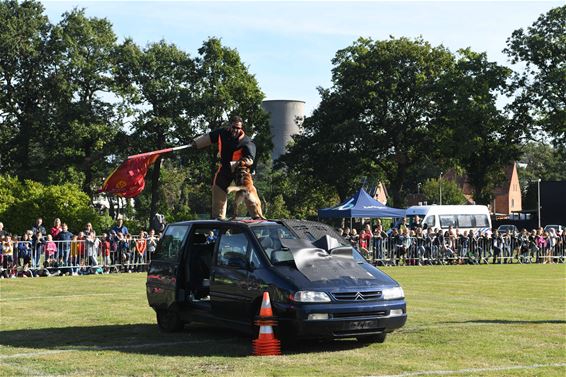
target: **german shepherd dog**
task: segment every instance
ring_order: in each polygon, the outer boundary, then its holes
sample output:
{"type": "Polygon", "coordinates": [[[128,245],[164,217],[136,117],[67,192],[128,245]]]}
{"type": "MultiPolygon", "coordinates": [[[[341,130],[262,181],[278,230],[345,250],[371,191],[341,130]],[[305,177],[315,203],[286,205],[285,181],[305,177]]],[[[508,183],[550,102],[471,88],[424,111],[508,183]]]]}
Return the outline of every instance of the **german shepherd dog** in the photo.
{"type": "Polygon", "coordinates": [[[236,185],[228,187],[228,193],[232,192],[236,192],[234,207],[234,213],[233,217],[237,218],[238,206],[243,202],[245,203],[251,216],[255,219],[266,219],[263,215],[261,205],[261,201],[254,185],[250,170],[246,163],[240,160],[235,167],[235,177],[234,181],[236,185]]]}

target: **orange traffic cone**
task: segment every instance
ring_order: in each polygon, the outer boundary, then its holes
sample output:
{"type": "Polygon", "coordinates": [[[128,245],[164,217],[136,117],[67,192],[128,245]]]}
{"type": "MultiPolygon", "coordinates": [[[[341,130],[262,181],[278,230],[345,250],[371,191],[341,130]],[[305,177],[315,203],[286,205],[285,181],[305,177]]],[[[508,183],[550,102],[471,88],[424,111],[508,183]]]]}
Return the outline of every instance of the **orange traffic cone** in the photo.
{"type": "Polygon", "coordinates": [[[260,326],[259,334],[258,338],[252,341],[253,355],[260,356],[281,355],[280,345],[280,341],[275,337],[272,326],[276,326],[276,322],[274,319],[268,292],[264,292],[263,298],[258,320],[255,323],[260,326]]]}

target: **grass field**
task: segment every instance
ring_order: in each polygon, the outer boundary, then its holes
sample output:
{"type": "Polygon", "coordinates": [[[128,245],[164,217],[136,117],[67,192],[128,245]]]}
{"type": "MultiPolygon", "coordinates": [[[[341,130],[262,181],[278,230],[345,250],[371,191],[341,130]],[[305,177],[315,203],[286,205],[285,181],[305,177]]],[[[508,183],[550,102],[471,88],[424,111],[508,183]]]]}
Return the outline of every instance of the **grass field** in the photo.
{"type": "Polygon", "coordinates": [[[157,329],[153,310],[148,307],[145,295],[145,274],[135,274],[0,280],[0,376],[30,375],[101,376],[107,375],[146,376],[334,376],[566,376],[566,265],[493,265],[483,266],[390,267],[383,270],[402,283],[407,297],[409,318],[405,327],[389,336],[384,344],[362,345],[353,340],[302,344],[286,351],[279,357],[251,357],[251,340],[232,331],[194,324],[179,334],[162,334],[157,329]]]}

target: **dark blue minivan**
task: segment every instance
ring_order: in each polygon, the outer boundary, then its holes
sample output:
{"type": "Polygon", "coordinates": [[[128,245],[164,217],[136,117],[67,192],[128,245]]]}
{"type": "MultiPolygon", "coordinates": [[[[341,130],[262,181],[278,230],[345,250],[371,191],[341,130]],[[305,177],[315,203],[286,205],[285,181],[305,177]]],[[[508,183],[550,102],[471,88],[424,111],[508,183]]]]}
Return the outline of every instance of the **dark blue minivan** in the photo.
{"type": "Polygon", "coordinates": [[[173,223],[166,227],[149,267],[147,282],[147,295],[149,304],[156,312],[158,325],[164,332],[177,331],[191,321],[212,323],[254,334],[254,321],[260,309],[263,292],[269,292],[273,309],[279,323],[275,330],[282,339],[312,338],[331,339],[353,337],[365,342],[384,342],[387,333],[404,326],[407,316],[403,290],[397,282],[370,264],[345,240],[331,227],[317,222],[296,220],[258,221],[247,220],[233,221],[202,220],[173,223]]]}

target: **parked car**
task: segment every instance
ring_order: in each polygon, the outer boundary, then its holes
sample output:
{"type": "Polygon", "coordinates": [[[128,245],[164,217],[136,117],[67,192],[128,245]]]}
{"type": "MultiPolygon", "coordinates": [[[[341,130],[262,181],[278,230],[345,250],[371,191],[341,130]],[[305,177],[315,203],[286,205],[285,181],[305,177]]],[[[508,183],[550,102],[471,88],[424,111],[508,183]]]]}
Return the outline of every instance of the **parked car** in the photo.
{"type": "Polygon", "coordinates": [[[500,225],[497,229],[500,234],[507,233],[515,235],[519,233],[517,226],[510,224],[502,224],[504,225],[500,225]]]}
{"type": "Polygon", "coordinates": [[[547,225],[544,227],[544,231],[547,232],[548,232],[550,228],[554,228],[555,232],[560,233],[561,235],[562,231],[563,233],[564,227],[560,225],[547,225]]]}
{"type": "Polygon", "coordinates": [[[253,323],[259,311],[264,290],[269,292],[273,310],[278,322],[275,332],[284,339],[310,338],[329,339],[354,337],[361,341],[383,342],[387,334],[403,326],[407,318],[404,291],[396,281],[370,264],[344,239],[332,227],[316,222],[292,220],[270,221],[227,221],[206,220],[172,223],[167,226],[150,263],[146,285],[149,305],[156,311],[157,323],[160,329],[168,332],[178,330],[191,321],[205,322],[228,327],[257,335],[257,329],[253,323]]]}

